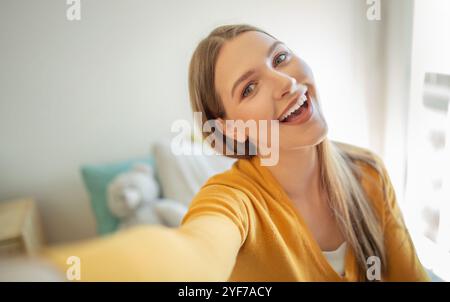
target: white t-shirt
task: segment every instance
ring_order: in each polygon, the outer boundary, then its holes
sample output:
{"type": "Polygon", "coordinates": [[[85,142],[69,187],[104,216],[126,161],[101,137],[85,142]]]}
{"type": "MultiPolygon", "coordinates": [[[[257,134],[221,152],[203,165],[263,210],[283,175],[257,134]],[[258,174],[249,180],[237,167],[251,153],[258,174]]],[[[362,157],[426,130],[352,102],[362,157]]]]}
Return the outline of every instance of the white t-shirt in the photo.
{"type": "Polygon", "coordinates": [[[343,276],[345,271],[345,258],[346,246],[346,242],[344,242],[334,251],[322,251],[322,252],[329,262],[330,264],[333,268],[339,275],[343,276]]]}

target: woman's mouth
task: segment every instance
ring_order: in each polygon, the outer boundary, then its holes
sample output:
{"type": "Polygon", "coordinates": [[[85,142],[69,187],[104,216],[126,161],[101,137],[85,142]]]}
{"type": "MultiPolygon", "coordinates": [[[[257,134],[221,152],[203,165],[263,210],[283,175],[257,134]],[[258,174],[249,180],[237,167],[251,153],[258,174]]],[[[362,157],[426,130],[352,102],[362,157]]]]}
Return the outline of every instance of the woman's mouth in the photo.
{"type": "Polygon", "coordinates": [[[312,115],[313,108],[308,90],[305,93],[299,96],[295,104],[292,105],[283,116],[279,119],[281,123],[287,125],[300,124],[305,122],[309,120],[312,115]]]}

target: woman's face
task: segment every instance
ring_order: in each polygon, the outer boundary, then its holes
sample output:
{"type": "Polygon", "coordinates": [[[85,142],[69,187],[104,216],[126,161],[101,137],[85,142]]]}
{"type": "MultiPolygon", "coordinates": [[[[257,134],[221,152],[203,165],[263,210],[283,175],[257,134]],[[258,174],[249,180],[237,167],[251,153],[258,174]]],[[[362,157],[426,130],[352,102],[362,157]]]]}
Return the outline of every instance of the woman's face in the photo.
{"type": "MultiPolygon", "coordinates": [[[[261,121],[266,121],[269,127],[271,120],[282,120],[283,114],[299,107],[292,107],[300,99],[300,103],[305,95],[308,99],[303,107],[301,116],[297,118],[297,122],[279,122],[279,146],[281,150],[291,150],[318,144],[323,140],[327,133],[327,126],[319,105],[312,73],[308,65],[295,54],[284,44],[261,32],[251,31],[239,35],[235,38],[225,43],[221,49],[216,63],[215,78],[215,87],[223,102],[226,114],[225,120],[241,120],[245,121],[254,120],[259,125],[261,121]],[[237,80],[251,70],[255,71],[241,81],[237,80]],[[302,97],[306,89],[306,94],[302,97]]],[[[251,142],[256,145],[258,135],[246,132],[251,142]]],[[[270,133],[266,137],[271,138],[270,133]]]]}

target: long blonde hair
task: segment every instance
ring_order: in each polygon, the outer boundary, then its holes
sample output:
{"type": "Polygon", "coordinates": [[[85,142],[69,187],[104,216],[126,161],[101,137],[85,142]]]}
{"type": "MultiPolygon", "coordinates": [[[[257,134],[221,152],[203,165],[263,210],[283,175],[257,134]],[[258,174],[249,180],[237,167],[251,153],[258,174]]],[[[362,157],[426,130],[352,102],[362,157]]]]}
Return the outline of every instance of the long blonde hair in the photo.
{"type": "MultiPolygon", "coordinates": [[[[354,253],[357,260],[360,279],[366,280],[366,261],[369,256],[378,256],[382,264],[382,271],[386,270],[385,252],[383,234],[380,220],[367,197],[359,181],[359,170],[354,161],[358,160],[369,164],[379,170],[378,166],[369,153],[352,152],[348,145],[330,141],[325,138],[317,147],[320,166],[321,186],[327,194],[329,206],[346,241],[354,253]]],[[[266,34],[275,39],[272,35],[259,28],[246,24],[220,26],[212,31],[207,37],[200,41],[191,58],[189,69],[189,91],[192,111],[202,113],[201,126],[207,121],[225,117],[225,112],[222,101],[214,84],[216,62],[221,48],[225,42],[230,40],[242,33],[249,31],[257,31],[266,34]]],[[[245,143],[245,155],[239,155],[235,152],[231,155],[225,154],[230,157],[248,159],[252,157],[248,152],[250,144],[249,139],[245,143]]],[[[236,150],[240,143],[236,141],[232,147],[236,150]]],[[[203,138],[207,139],[208,133],[201,131],[203,138]]]]}

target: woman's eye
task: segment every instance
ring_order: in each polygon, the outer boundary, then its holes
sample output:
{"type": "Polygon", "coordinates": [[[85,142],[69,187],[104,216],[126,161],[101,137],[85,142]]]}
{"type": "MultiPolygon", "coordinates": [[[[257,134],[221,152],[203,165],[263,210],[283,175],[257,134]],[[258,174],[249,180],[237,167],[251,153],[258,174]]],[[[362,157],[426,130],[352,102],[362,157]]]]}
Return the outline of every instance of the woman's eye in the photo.
{"type": "MultiPolygon", "coordinates": [[[[283,52],[275,58],[274,62],[276,62],[275,65],[277,66],[287,59],[289,53],[283,52]],[[280,58],[281,62],[278,63],[278,62],[280,58]]],[[[242,98],[244,98],[248,96],[254,89],[248,89],[253,86],[251,85],[256,85],[256,83],[251,83],[245,87],[242,94],[242,98]]]]}
{"type": "Polygon", "coordinates": [[[282,53],[276,57],[274,61],[276,64],[274,65],[278,65],[282,62],[286,60],[288,54],[284,52],[282,53]],[[278,62],[278,58],[279,59],[282,58],[282,61],[279,63],[276,63],[277,62],[278,62]]]}
{"type": "Polygon", "coordinates": [[[256,83],[250,83],[244,90],[242,94],[242,97],[247,97],[249,93],[251,93],[254,89],[255,88],[251,89],[248,88],[252,87],[252,85],[256,85],[256,83]]]}

